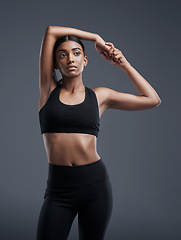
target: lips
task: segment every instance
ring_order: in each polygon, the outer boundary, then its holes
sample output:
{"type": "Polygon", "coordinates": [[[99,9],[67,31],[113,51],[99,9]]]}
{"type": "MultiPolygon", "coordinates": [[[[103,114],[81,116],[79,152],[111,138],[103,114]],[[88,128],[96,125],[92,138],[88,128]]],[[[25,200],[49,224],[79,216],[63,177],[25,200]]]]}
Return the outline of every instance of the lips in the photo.
{"type": "Polygon", "coordinates": [[[69,66],[68,69],[71,68],[75,67],[76,68],[78,67],[71,65],[73,66],[69,66]]]}

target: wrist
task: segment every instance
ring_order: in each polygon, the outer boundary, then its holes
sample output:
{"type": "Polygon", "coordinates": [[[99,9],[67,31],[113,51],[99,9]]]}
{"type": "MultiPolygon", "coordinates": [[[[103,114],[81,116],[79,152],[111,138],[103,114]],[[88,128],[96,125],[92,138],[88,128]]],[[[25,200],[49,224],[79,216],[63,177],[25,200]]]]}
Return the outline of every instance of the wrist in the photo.
{"type": "Polygon", "coordinates": [[[126,72],[132,67],[130,63],[128,62],[125,63],[125,64],[121,66],[121,69],[125,72],[126,72]]]}
{"type": "Polygon", "coordinates": [[[100,40],[104,40],[97,34],[95,34],[95,39],[94,37],[95,41],[94,39],[95,42],[100,40]]]}
{"type": "Polygon", "coordinates": [[[93,41],[96,42],[99,38],[100,36],[98,34],[94,33],[93,36],[93,41]]]}

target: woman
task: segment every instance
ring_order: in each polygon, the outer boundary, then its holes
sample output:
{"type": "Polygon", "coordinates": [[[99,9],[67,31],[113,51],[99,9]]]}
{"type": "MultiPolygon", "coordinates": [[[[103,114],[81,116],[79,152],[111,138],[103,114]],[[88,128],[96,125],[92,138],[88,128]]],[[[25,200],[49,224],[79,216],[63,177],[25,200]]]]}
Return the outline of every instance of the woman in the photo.
{"type": "Polygon", "coordinates": [[[40,54],[40,86],[39,117],[41,130],[48,158],[48,174],[47,187],[45,191],[44,200],[40,213],[37,230],[37,240],[63,240],[67,239],[75,216],[78,214],[78,218],[79,240],[103,240],[112,212],[113,203],[111,182],[105,165],[98,153],[96,149],[96,144],[100,123],[100,118],[104,111],[109,108],[124,110],[139,110],[151,108],[159,105],[161,101],[154,89],[149,84],[131,65],[125,58],[120,50],[116,48],[111,42],[106,43],[99,35],[69,27],[49,26],[46,30],[42,43],[40,54]],[[124,71],[128,76],[134,85],[138,92],[139,96],[115,91],[106,87],[89,88],[83,84],[82,73],[88,61],[83,44],[80,39],[89,40],[94,42],[96,50],[107,60],[124,71]],[[55,71],[57,68],[62,75],[61,81],[57,81],[55,71]]]}

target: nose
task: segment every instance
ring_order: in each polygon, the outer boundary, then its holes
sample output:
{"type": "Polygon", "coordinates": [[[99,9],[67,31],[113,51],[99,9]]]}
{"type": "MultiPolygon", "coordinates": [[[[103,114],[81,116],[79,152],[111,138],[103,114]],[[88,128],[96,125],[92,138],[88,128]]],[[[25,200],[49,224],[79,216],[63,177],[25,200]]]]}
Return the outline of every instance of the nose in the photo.
{"type": "Polygon", "coordinates": [[[74,61],[73,54],[70,53],[68,56],[68,62],[70,62],[74,61]]]}

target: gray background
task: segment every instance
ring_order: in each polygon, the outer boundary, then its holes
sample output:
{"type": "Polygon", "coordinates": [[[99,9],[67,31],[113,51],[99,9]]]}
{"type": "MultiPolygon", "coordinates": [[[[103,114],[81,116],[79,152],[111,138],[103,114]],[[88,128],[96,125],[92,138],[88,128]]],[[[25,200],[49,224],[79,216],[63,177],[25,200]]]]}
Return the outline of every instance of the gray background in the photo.
{"type": "MultiPolygon", "coordinates": [[[[1,189],[0,208],[0,239],[11,240],[22,239],[31,240],[35,239],[38,218],[40,209],[43,202],[43,196],[46,184],[48,169],[48,162],[40,130],[38,116],[39,86],[39,52],[43,35],[48,25],[71,27],[99,34],[105,41],[109,41],[122,51],[124,55],[132,65],[151,85],[157,92],[163,102],[156,108],[138,111],[123,111],[115,109],[109,109],[101,116],[101,125],[98,140],[98,152],[106,164],[111,179],[114,197],[113,211],[105,239],[143,240],[174,240],[181,239],[181,187],[180,164],[181,122],[180,105],[181,101],[180,66],[180,56],[181,52],[180,43],[180,20],[181,1],[68,1],[55,1],[39,1],[2,1],[0,13],[1,35],[0,50],[1,54],[0,91],[1,122],[0,127],[1,136],[0,141],[1,150],[0,185],[1,189]]],[[[114,66],[103,58],[95,49],[93,42],[84,41],[89,62],[83,73],[83,84],[91,88],[102,86],[123,92],[138,94],[131,81],[122,70],[114,66]]],[[[77,216],[73,223],[68,240],[78,240],[77,216]]]]}

